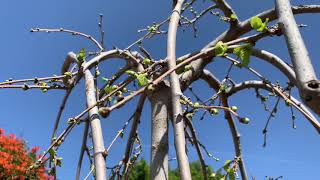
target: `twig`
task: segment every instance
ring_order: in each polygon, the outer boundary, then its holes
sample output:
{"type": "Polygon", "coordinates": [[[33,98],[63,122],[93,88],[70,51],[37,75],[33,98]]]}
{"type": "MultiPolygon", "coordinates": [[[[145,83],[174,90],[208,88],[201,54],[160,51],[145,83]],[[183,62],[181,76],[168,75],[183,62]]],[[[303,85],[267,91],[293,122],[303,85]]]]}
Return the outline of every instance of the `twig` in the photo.
{"type": "Polygon", "coordinates": [[[44,32],[48,33],[53,32],[59,32],[68,33],[72,35],[73,35],[77,36],[76,35],[84,37],[90,40],[98,47],[100,51],[104,51],[104,49],[97,40],[90,35],[84,34],[85,33],[75,31],[62,28],[58,29],[50,29],[34,28],[36,29],[31,29],[30,32],[44,32]]]}

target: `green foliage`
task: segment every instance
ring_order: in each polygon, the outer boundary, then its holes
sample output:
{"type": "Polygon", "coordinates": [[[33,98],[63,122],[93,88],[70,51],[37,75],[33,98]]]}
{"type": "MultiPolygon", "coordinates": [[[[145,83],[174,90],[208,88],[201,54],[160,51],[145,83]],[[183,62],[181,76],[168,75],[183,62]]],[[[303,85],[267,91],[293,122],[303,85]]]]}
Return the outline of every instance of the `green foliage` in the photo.
{"type": "Polygon", "coordinates": [[[72,72],[65,72],[64,74],[67,78],[71,78],[72,76],[72,72]]]}
{"type": "Polygon", "coordinates": [[[244,67],[248,66],[249,62],[250,62],[250,58],[252,51],[252,45],[250,44],[245,44],[243,45],[242,45],[236,48],[234,48],[233,52],[241,61],[240,67],[244,67]]]}
{"type": "Polygon", "coordinates": [[[113,86],[107,85],[106,85],[104,89],[105,93],[108,94],[118,88],[118,86],[116,85],[111,85],[113,86]]]}
{"type": "MultiPolygon", "coordinates": [[[[145,180],[150,179],[150,168],[147,163],[144,159],[141,159],[140,161],[136,163],[130,172],[129,176],[129,180],[145,180]]],[[[190,163],[190,168],[192,179],[193,180],[202,180],[204,179],[202,171],[200,162],[198,161],[190,163]]],[[[180,180],[179,175],[179,169],[177,168],[173,169],[169,169],[169,180],[180,180]]],[[[207,168],[208,176],[213,173],[212,168],[210,167],[207,168]]]]}
{"type": "Polygon", "coordinates": [[[79,63],[81,63],[85,61],[86,57],[86,53],[84,48],[83,47],[77,55],[77,59],[79,63]]]}
{"type": "Polygon", "coordinates": [[[144,74],[137,74],[136,77],[138,81],[138,85],[141,87],[145,86],[149,84],[149,79],[147,77],[147,73],[142,73],[144,74]]]}
{"type": "Polygon", "coordinates": [[[151,60],[147,58],[145,58],[142,62],[142,64],[147,65],[151,64],[151,60]]]}
{"type": "Polygon", "coordinates": [[[147,163],[144,159],[141,159],[140,161],[136,163],[132,169],[129,174],[129,180],[149,180],[150,178],[150,168],[147,163]]]}
{"type": "Polygon", "coordinates": [[[250,23],[251,27],[257,31],[259,32],[263,32],[263,31],[267,30],[267,24],[269,20],[268,18],[264,21],[266,22],[262,22],[261,18],[260,18],[256,16],[255,16],[251,18],[250,23]]]}
{"type": "Polygon", "coordinates": [[[236,21],[238,18],[236,14],[231,14],[230,17],[231,22],[232,21],[236,21]]]}
{"type": "Polygon", "coordinates": [[[215,49],[215,55],[218,56],[222,56],[226,53],[228,49],[228,45],[227,45],[221,41],[219,41],[215,46],[214,51],[215,49]]]}
{"type": "Polygon", "coordinates": [[[147,73],[143,73],[141,74],[131,70],[127,70],[126,72],[127,74],[136,78],[138,82],[138,85],[141,87],[148,85],[150,82],[150,81],[147,77],[148,74],[147,73]]]}
{"type": "Polygon", "coordinates": [[[218,169],[216,173],[211,173],[209,177],[210,180],[235,180],[235,174],[233,166],[231,166],[232,161],[228,160],[227,160],[222,167],[218,169]]]}

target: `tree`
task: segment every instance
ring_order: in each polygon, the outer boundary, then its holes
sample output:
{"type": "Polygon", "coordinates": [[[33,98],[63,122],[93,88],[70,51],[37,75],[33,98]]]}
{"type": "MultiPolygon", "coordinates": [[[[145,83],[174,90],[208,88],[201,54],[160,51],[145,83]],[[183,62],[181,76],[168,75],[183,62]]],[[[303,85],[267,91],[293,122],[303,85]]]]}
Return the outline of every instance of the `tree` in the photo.
{"type": "Polygon", "coordinates": [[[36,162],[38,156],[37,153],[39,151],[39,147],[32,147],[31,150],[27,150],[25,142],[12,134],[6,136],[4,130],[0,128],[0,179],[6,179],[10,180],[17,179],[50,179],[50,176],[47,175],[43,166],[36,169],[30,170],[29,168],[32,164],[36,162]]]}
{"type": "MultiPolygon", "coordinates": [[[[129,179],[134,180],[139,180],[150,179],[150,168],[147,164],[147,162],[143,159],[142,159],[134,165],[129,175],[129,179]]],[[[201,165],[199,161],[195,161],[197,162],[192,162],[190,163],[190,167],[191,175],[193,180],[200,180],[204,179],[203,174],[202,172],[201,174],[201,165]]],[[[173,169],[169,169],[169,173],[168,179],[171,180],[178,180],[180,179],[179,174],[179,169],[177,168],[173,169]]],[[[207,167],[209,176],[210,175],[212,174],[212,170],[211,167],[207,167]]]]}
{"type": "MultiPolygon", "coordinates": [[[[103,18],[101,14],[99,24],[101,41],[96,40],[93,36],[80,32],[63,28],[51,29],[33,28],[30,32],[50,32],[65,33],[86,38],[96,46],[96,51],[92,52],[85,49],[68,53],[61,69],[60,75],[38,78],[16,80],[10,79],[5,82],[0,83],[0,88],[40,89],[45,93],[54,89],[59,90],[64,90],[65,94],[56,119],[50,145],[45,152],[31,168],[35,169],[41,167],[45,162],[50,161],[51,172],[56,172],[56,166],[60,165],[61,159],[58,155],[58,150],[73,129],[79,124],[84,124],[84,131],[76,178],[80,177],[82,161],[86,152],[92,165],[87,177],[94,173],[96,179],[106,179],[107,175],[106,167],[110,169],[111,177],[127,179],[131,176],[140,177],[139,173],[130,175],[130,170],[142,151],[142,145],[138,130],[141,114],[146,100],[150,101],[152,115],[151,156],[150,175],[151,179],[164,179],[169,176],[168,155],[168,124],[173,123],[174,143],[179,170],[179,178],[188,180],[192,178],[192,168],[199,169],[199,166],[190,165],[186,145],[188,141],[195,147],[201,167],[202,177],[207,180],[210,174],[203,154],[213,157],[199,139],[192,119],[199,113],[216,115],[222,110],[229,126],[230,132],[234,145],[235,157],[222,168],[228,175],[228,179],[233,179],[238,170],[243,180],[248,179],[241,147],[240,134],[236,123],[248,124],[250,119],[237,111],[238,107],[230,105],[229,100],[232,96],[250,88],[255,89],[257,96],[265,106],[269,97],[275,97],[275,104],[271,110],[267,109],[269,116],[263,132],[266,146],[269,121],[276,115],[281,99],[289,106],[292,113],[294,108],[300,112],[312,125],[320,133],[320,124],[308,108],[318,115],[320,114],[320,86],[303,41],[294,18],[293,14],[310,13],[320,13],[320,5],[313,5],[291,6],[289,0],[275,0],[275,9],[268,10],[242,21],[238,18],[237,13],[225,0],[214,0],[212,4],[198,12],[194,10],[195,4],[200,2],[192,0],[188,1],[177,0],[169,17],[144,29],[140,30],[144,35],[136,41],[125,48],[106,49],[104,43],[103,18]],[[202,48],[179,57],[176,52],[178,28],[191,27],[196,36],[198,21],[210,12],[229,25],[228,29],[202,48]],[[136,97],[140,97],[134,113],[125,123],[108,146],[104,145],[103,129],[101,125],[101,118],[107,118],[116,109],[122,110],[123,106],[136,97]],[[80,113],[68,119],[68,125],[64,126],[59,123],[66,103],[70,95],[83,78],[85,82],[85,89],[87,108],[80,113]],[[292,61],[293,66],[272,53],[255,47],[258,42],[267,37],[284,35],[292,61]],[[288,80],[286,85],[259,73],[250,63],[250,56],[258,57],[279,70],[288,80]],[[124,136],[125,130],[130,123],[131,127],[123,157],[118,164],[112,167],[106,163],[106,158],[117,139],[124,136]],[[159,35],[166,35],[167,41],[167,48],[164,58],[156,59],[145,47],[144,42],[159,35]],[[109,77],[103,77],[101,82],[98,78],[107,70],[99,68],[101,63],[115,58],[124,60],[126,64],[109,77]],[[202,80],[214,91],[208,99],[204,100],[194,93],[191,85],[202,80]],[[222,80],[217,78],[209,66],[214,60],[220,58],[228,62],[228,66],[223,68],[227,72],[222,80]],[[234,68],[250,72],[257,80],[247,79],[238,83],[233,80],[231,72],[234,68]],[[291,92],[296,87],[303,103],[296,99],[291,92]],[[87,137],[92,138],[92,148],[88,147],[87,137]],[[269,96],[262,95],[261,90],[269,91],[269,96]],[[58,127],[64,127],[62,131],[58,134],[58,127]],[[267,24],[277,20],[279,21],[272,25],[267,24]],[[212,11],[217,8],[219,12],[212,11]],[[185,93],[189,90],[190,94],[185,93]]],[[[145,162],[140,162],[138,166],[143,172],[147,166],[145,162]]],[[[224,176],[217,170],[217,177],[224,176]]]]}

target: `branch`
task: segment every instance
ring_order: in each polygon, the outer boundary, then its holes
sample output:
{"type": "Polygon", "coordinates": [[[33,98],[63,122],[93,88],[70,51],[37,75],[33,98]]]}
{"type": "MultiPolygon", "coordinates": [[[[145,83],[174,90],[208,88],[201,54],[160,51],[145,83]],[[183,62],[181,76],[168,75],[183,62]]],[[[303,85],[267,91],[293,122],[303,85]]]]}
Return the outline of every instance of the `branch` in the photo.
{"type": "Polygon", "coordinates": [[[95,106],[90,110],[89,111],[89,118],[90,124],[92,131],[92,135],[94,151],[94,165],[95,169],[96,177],[97,180],[105,180],[107,176],[106,175],[106,166],[105,159],[103,155],[105,149],[104,144],[102,130],[98,113],[98,109],[95,105],[97,104],[96,97],[96,90],[94,82],[94,78],[89,70],[84,71],[86,88],[87,103],[87,107],[95,106]]]}
{"type": "MultiPolygon", "coordinates": [[[[228,42],[229,41],[236,39],[252,30],[252,28],[250,24],[250,19],[252,18],[248,18],[248,19],[240,23],[240,25],[236,28],[229,29],[224,32],[212,41],[205,46],[202,50],[202,51],[210,47],[214,47],[218,41],[228,42]]],[[[214,55],[210,55],[205,57],[202,56],[192,63],[193,70],[192,72],[188,72],[188,75],[183,76],[182,82],[185,82],[185,84],[190,84],[195,80],[199,78],[205,66],[210,62],[214,55]]],[[[302,6],[293,6],[292,9],[294,14],[309,13],[319,13],[320,11],[320,5],[306,5],[302,6]]],[[[276,13],[274,9],[271,9],[256,15],[262,19],[264,19],[269,18],[270,22],[276,19],[276,13]]]]}
{"type": "Polygon", "coordinates": [[[90,35],[85,34],[80,32],[75,31],[62,28],[58,29],[48,29],[34,28],[36,29],[31,29],[30,32],[44,32],[48,33],[53,32],[59,32],[68,33],[72,35],[73,35],[77,36],[76,35],[84,37],[90,40],[98,47],[100,51],[104,51],[104,49],[97,40],[90,35]]]}
{"type": "Polygon", "coordinates": [[[275,67],[279,69],[290,81],[292,83],[296,85],[296,77],[295,73],[289,65],[285,63],[282,59],[275,55],[267,51],[254,48],[252,48],[252,55],[257,57],[271,64],[275,67]]]}
{"type": "MultiPolygon", "coordinates": [[[[232,14],[233,15],[236,15],[235,11],[232,8],[225,0],[214,0],[214,1],[218,7],[222,10],[226,17],[230,18],[232,14]]],[[[230,21],[231,25],[232,28],[236,27],[239,23],[239,22],[238,18],[234,19],[236,20],[230,21]]]]}
{"type": "Polygon", "coordinates": [[[228,91],[227,96],[230,96],[241,91],[242,90],[250,88],[259,88],[264,89],[271,92],[275,92],[276,94],[280,96],[286,101],[287,101],[303,114],[307,119],[313,126],[317,131],[319,134],[320,132],[320,124],[317,120],[312,114],[303,104],[293,97],[291,96],[289,97],[276,87],[270,85],[265,83],[262,81],[246,81],[239,84],[237,84],[228,91]]]}
{"type": "Polygon", "coordinates": [[[52,135],[51,139],[53,139],[56,135],[57,130],[58,128],[62,113],[65,107],[65,106],[70,94],[71,94],[72,89],[68,89],[66,92],[65,96],[64,97],[60,106],[59,111],[56,118],[54,126],[52,135]]]}
{"type": "Polygon", "coordinates": [[[89,127],[89,124],[88,119],[85,123],[85,125],[83,133],[82,145],[81,147],[79,159],[77,167],[76,176],[76,180],[79,180],[81,171],[82,162],[84,154],[86,150],[87,139],[89,127]]]}
{"type": "Polygon", "coordinates": [[[128,165],[130,155],[132,151],[133,145],[135,141],[136,138],[137,128],[140,122],[141,113],[143,109],[144,104],[146,97],[145,93],[144,95],[143,93],[140,98],[136,109],[134,114],[134,118],[132,124],[130,132],[126,146],[124,158],[123,158],[122,162],[124,165],[123,171],[122,174],[125,178],[126,179],[128,175],[128,173],[129,163],[128,165]]]}
{"type": "Polygon", "coordinates": [[[192,121],[187,118],[185,118],[185,122],[186,122],[188,127],[191,132],[192,136],[192,141],[196,148],[197,153],[200,161],[201,166],[204,179],[205,180],[209,179],[208,178],[207,165],[206,165],[202,154],[201,149],[197,135],[194,127],[192,121]]]}
{"type": "Polygon", "coordinates": [[[315,112],[320,116],[320,82],[317,78],[306,48],[298,28],[291,9],[290,0],[276,0],[276,8],[277,14],[279,18],[279,26],[281,27],[284,34],[291,59],[297,78],[296,77],[297,82],[297,86],[300,92],[300,95],[304,102],[315,112]]]}
{"type": "MultiPolygon", "coordinates": [[[[191,176],[188,158],[186,152],[185,146],[186,144],[185,140],[184,123],[182,113],[182,109],[181,105],[179,101],[182,94],[181,90],[178,76],[174,70],[170,74],[170,85],[173,116],[174,138],[174,142],[175,146],[179,169],[180,169],[180,178],[184,180],[191,180],[191,176]]],[[[169,69],[174,69],[176,66],[176,37],[178,25],[180,18],[181,9],[184,2],[184,0],[178,0],[174,9],[171,16],[169,25],[167,43],[167,56],[169,69]]]]}
{"type": "MultiPolygon", "coordinates": [[[[239,166],[241,174],[243,180],[248,180],[244,162],[242,156],[240,140],[240,135],[237,130],[236,126],[231,115],[231,114],[230,110],[225,109],[224,111],[225,113],[225,118],[227,119],[228,123],[232,136],[236,155],[239,159],[239,166]]],[[[219,82],[209,71],[205,70],[204,70],[202,75],[201,78],[206,81],[211,88],[215,88],[220,85],[219,82]]],[[[223,108],[224,107],[229,107],[228,102],[227,95],[223,93],[219,95],[220,96],[223,108]]],[[[215,91],[219,92],[219,88],[217,89],[215,89],[215,91]]]]}

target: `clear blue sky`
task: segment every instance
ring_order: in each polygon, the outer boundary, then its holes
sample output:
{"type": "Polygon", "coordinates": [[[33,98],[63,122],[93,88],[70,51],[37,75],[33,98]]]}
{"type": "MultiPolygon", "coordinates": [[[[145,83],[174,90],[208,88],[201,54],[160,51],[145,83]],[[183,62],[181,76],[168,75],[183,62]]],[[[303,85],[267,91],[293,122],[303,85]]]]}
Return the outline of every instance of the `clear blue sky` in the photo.
{"type": "MultiPolygon", "coordinates": [[[[64,34],[29,33],[29,29],[34,27],[49,28],[57,28],[61,27],[81,31],[99,37],[97,25],[99,12],[104,14],[104,23],[106,48],[111,49],[113,45],[123,49],[143,34],[137,34],[137,30],[164,19],[170,14],[171,1],[126,0],[118,1],[94,0],[89,1],[81,0],[58,0],[52,1],[34,0],[30,1],[2,0],[0,7],[0,50],[1,54],[0,67],[0,76],[1,82],[11,77],[15,79],[49,76],[53,74],[59,74],[64,58],[69,51],[77,51],[81,48],[95,50],[91,42],[81,38],[77,38],[64,34]]],[[[253,89],[232,98],[230,104],[238,106],[240,114],[250,117],[251,122],[248,126],[237,123],[242,136],[242,148],[249,175],[259,180],[266,176],[277,177],[281,175],[290,180],[307,179],[314,179],[319,176],[318,169],[320,143],[319,136],[311,125],[297,112],[297,130],[291,129],[290,112],[282,101],[277,117],[272,119],[268,136],[268,144],[266,148],[262,148],[263,139],[262,130],[268,115],[255,97],[253,89]]],[[[13,133],[26,140],[29,146],[40,146],[43,151],[49,144],[55,117],[64,93],[58,90],[53,90],[44,94],[38,90],[27,91],[8,89],[0,89],[0,128],[4,129],[9,133],[13,133]]],[[[208,116],[202,121],[194,120],[200,139],[214,155],[221,159],[220,163],[206,157],[207,163],[216,168],[221,166],[225,160],[234,158],[234,152],[231,138],[227,124],[222,115],[213,118],[208,116]]],[[[177,54],[181,55],[201,48],[226,29],[228,25],[220,21],[212,15],[208,15],[203,19],[199,21],[199,38],[193,38],[191,29],[187,29],[184,33],[179,30],[177,49],[177,54]]],[[[76,127],[57,153],[63,157],[63,167],[58,169],[58,179],[74,179],[75,171],[81,142],[83,125],[76,127]]],[[[320,65],[318,58],[320,35],[319,14],[305,14],[298,17],[297,22],[309,25],[301,30],[319,77],[319,69],[320,65]]],[[[136,100],[126,105],[124,110],[117,110],[107,119],[102,121],[106,147],[110,142],[116,133],[131,114],[135,105],[136,100]]],[[[241,21],[275,5],[273,1],[237,0],[229,0],[241,21]]],[[[69,99],[62,120],[60,131],[66,126],[66,119],[80,113],[85,106],[83,82],[82,80],[69,99]]],[[[267,49],[290,62],[283,37],[265,38],[256,47],[267,49]]],[[[142,123],[139,129],[143,145],[143,157],[149,161],[150,137],[150,109],[146,106],[142,118],[142,123]]],[[[276,69],[265,63],[252,57],[251,65],[274,82],[278,79],[284,86],[287,80],[276,69]]],[[[165,36],[160,36],[146,42],[145,47],[152,52],[154,58],[164,58],[166,54],[166,41],[165,36]]],[[[125,140],[119,140],[112,149],[107,161],[108,166],[114,166],[121,158],[124,150],[125,140]]],[[[227,64],[222,59],[218,59],[207,67],[218,77],[222,78],[226,72],[227,64]]],[[[103,76],[108,76],[123,64],[113,63],[103,64],[100,68],[103,76]]],[[[242,80],[256,78],[244,70],[233,70],[232,76],[238,83],[242,80]]],[[[209,97],[213,93],[208,90],[203,90],[206,85],[202,82],[198,82],[194,86],[195,91],[203,98],[209,97]]],[[[311,4],[319,4],[319,0],[293,0],[292,3],[298,5],[302,3],[311,4]]],[[[201,0],[196,7],[198,11],[205,7],[211,0],[203,4],[201,0]]],[[[190,160],[196,160],[197,156],[190,146],[190,160]]],[[[175,156],[171,138],[170,143],[170,158],[175,156]]],[[[83,175],[89,171],[88,166],[83,165],[83,175]]],[[[270,108],[275,101],[271,99],[270,108]]],[[[176,167],[176,163],[171,163],[172,167],[176,167]]]]}

